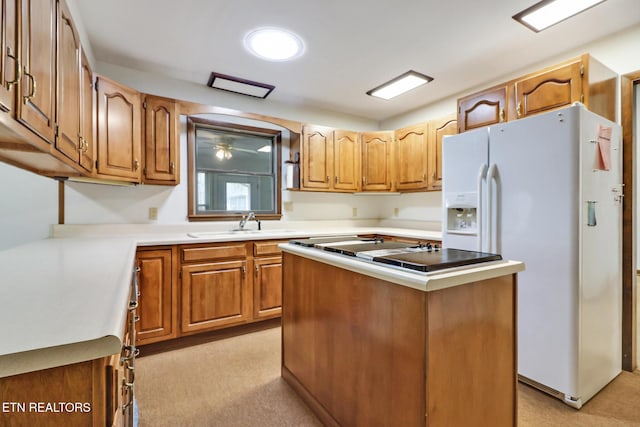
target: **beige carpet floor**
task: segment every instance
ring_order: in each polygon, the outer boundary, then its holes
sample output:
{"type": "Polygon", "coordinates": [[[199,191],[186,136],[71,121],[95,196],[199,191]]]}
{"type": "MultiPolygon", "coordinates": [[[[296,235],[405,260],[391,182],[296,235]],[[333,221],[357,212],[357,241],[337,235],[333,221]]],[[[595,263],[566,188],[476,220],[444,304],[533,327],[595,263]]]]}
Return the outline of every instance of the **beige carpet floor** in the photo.
{"type": "MultiPolygon", "coordinates": [[[[141,357],[136,365],[136,390],[138,402],[140,427],[187,426],[293,426],[300,427],[321,425],[314,415],[280,377],[280,327],[246,334],[141,357]]],[[[624,372],[578,411],[565,405],[559,401],[523,384],[518,385],[518,426],[523,427],[553,427],[574,426],[579,427],[640,426],[640,372],[624,372]]]]}

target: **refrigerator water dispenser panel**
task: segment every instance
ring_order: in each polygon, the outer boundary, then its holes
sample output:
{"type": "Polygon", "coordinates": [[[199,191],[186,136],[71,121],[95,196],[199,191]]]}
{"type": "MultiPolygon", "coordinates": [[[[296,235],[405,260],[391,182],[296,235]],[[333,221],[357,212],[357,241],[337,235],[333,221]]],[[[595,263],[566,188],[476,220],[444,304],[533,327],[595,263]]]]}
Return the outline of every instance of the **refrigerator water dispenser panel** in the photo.
{"type": "Polygon", "coordinates": [[[447,194],[445,197],[445,203],[447,210],[447,223],[446,230],[451,233],[466,234],[477,234],[478,229],[477,206],[477,193],[468,192],[464,193],[447,194]]]}

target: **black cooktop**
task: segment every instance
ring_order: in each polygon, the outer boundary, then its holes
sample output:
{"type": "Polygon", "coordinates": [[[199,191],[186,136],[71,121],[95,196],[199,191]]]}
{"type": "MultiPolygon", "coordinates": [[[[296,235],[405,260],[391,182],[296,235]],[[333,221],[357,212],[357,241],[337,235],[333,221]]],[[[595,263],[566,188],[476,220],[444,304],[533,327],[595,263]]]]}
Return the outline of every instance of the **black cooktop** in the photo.
{"type": "Polygon", "coordinates": [[[355,240],[360,240],[357,236],[351,235],[347,236],[343,236],[323,237],[319,237],[300,239],[295,239],[288,241],[290,243],[306,247],[313,247],[318,244],[334,243],[355,240]]]}
{"type": "Polygon", "coordinates": [[[445,248],[438,251],[430,251],[424,250],[384,256],[374,257],[372,261],[423,272],[428,272],[486,262],[502,260],[501,255],[466,250],[445,248]]]}

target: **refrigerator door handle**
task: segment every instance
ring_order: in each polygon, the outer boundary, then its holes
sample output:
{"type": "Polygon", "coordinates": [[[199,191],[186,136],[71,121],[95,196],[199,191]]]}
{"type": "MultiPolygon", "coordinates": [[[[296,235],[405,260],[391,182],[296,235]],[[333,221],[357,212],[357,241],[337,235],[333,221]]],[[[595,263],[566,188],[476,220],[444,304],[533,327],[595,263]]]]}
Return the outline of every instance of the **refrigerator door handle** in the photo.
{"type": "Polygon", "coordinates": [[[478,170],[477,181],[477,212],[476,217],[478,233],[477,236],[477,250],[482,252],[483,228],[483,199],[482,195],[484,186],[483,183],[487,175],[487,164],[482,164],[478,170]]]}
{"type": "Polygon", "coordinates": [[[488,169],[487,174],[486,183],[487,181],[487,204],[485,212],[487,217],[485,238],[486,244],[486,251],[491,253],[496,250],[492,246],[492,224],[493,214],[492,210],[493,204],[493,199],[492,182],[495,178],[495,175],[497,167],[496,164],[491,164],[488,169]]]}

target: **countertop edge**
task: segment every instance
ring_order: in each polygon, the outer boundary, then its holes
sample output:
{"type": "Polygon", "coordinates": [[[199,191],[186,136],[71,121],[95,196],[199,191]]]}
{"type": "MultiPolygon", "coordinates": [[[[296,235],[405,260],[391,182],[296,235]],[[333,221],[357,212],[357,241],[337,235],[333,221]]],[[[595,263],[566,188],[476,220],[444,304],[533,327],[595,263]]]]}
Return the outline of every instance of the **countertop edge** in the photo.
{"type": "Polygon", "coordinates": [[[41,349],[36,349],[28,351],[0,356],[0,378],[8,377],[25,373],[83,362],[121,353],[122,342],[121,337],[110,335],[96,339],[41,349]]]}
{"type": "Polygon", "coordinates": [[[300,246],[288,243],[283,243],[278,246],[285,252],[372,277],[425,292],[435,291],[468,283],[520,272],[525,270],[524,262],[507,260],[490,262],[464,267],[455,268],[429,273],[416,273],[377,264],[353,257],[300,246]]]}

